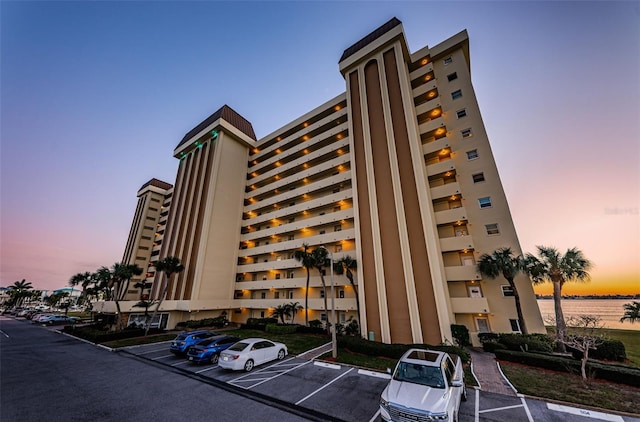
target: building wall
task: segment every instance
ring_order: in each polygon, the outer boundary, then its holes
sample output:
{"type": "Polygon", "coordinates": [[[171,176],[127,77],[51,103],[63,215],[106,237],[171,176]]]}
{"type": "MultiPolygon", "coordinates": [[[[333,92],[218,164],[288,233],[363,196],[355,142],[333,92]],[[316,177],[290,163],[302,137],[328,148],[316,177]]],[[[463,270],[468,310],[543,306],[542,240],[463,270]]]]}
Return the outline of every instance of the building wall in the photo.
{"type": "MultiPolygon", "coordinates": [[[[227,105],[191,131],[173,153],[180,161],[172,203],[165,227],[157,234],[153,257],[179,256],[186,269],[170,281],[163,310],[171,314],[169,327],[179,321],[226,311],[230,319],[241,322],[251,317],[270,316],[275,307],[296,301],[306,309],[294,316],[296,321],[328,319],[324,298],[331,299],[329,286],[335,285],[333,300],[340,321],[359,320],[363,337],[395,343],[437,343],[451,341],[451,323],[466,324],[476,344],[478,331],[510,332],[516,315],[513,300],[501,287],[507,281],[483,279],[475,266],[480,256],[506,246],[522,253],[471,83],[468,35],[464,31],[438,44],[410,54],[400,22],[392,20],[345,51],[338,67],[345,78],[346,91],[256,142],[250,124],[236,113],[224,118],[227,105]],[[355,289],[344,276],[310,269],[308,291],[306,271],[293,255],[306,246],[309,250],[325,247],[334,261],[346,256],[356,258],[355,289]],[[356,296],[360,305],[360,316],[356,311],[356,296]]],[[[525,276],[516,279],[529,331],[545,332],[530,282],[525,276]]],[[[155,274],[154,297],[158,295],[162,280],[155,274]]]]}

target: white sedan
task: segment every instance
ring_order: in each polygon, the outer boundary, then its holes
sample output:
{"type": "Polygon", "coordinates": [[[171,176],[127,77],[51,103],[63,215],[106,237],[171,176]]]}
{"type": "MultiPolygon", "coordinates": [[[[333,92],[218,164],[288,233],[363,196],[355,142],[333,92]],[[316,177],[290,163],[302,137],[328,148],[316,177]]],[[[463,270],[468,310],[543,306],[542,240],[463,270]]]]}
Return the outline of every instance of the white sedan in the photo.
{"type": "Polygon", "coordinates": [[[221,353],[217,364],[223,369],[251,371],[257,365],[275,360],[282,360],[288,353],[287,348],[285,344],[272,341],[260,338],[248,338],[236,343],[221,353]]]}

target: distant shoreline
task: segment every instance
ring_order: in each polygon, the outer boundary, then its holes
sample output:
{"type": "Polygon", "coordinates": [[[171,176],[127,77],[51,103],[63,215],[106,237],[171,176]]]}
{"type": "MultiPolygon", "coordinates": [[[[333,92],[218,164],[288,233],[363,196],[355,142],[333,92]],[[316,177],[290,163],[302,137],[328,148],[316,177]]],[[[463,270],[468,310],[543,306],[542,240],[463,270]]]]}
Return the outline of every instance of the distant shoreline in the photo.
{"type": "MultiPolygon", "coordinates": [[[[640,300],[640,294],[636,294],[634,295],[563,295],[562,298],[564,300],[625,300],[640,300]]],[[[546,300],[553,299],[553,295],[536,295],[536,300],[546,300]]]]}

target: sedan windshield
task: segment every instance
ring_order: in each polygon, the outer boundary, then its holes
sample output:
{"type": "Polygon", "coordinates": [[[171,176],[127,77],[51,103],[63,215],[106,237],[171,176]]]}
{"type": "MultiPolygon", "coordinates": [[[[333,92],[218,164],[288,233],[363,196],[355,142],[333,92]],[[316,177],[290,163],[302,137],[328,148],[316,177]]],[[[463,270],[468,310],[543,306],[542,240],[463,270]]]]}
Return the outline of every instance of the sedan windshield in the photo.
{"type": "Polygon", "coordinates": [[[248,345],[248,343],[240,342],[238,342],[229,348],[228,350],[233,351],[243,351],[248,345]]]}
{"type": "Polygon", "coordinates": [[[428,366],[403,362],[401,362],[398,367],[393,377],[394,380],[414,383],[435,388],[445,388],[444,378],[443,380],[442,372],[439,367],[428,366]]]}

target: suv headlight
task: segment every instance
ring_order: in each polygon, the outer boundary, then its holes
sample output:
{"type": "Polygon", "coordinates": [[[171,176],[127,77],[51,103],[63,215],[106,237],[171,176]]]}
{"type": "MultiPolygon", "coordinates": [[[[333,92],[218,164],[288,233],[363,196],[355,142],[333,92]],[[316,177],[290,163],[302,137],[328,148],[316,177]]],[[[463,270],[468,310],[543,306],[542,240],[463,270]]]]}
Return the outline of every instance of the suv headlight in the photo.
{"type": "Polygon", "coordinates": [[[445,412],[445,414],[435,414],[431,415],[431,419],[433,420],[440,421],[448,421],[448,416],[445,412]]]}
{"type": "Polygon", "coordinates": [[[389,401],[388,401],[381,397],[380,400],[380,406],[386,409],[390,408],[389,407],[389,401]]]}

